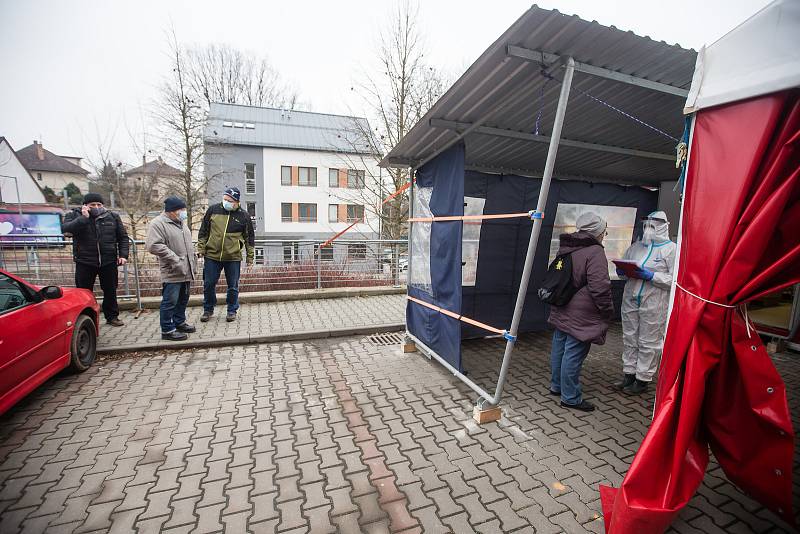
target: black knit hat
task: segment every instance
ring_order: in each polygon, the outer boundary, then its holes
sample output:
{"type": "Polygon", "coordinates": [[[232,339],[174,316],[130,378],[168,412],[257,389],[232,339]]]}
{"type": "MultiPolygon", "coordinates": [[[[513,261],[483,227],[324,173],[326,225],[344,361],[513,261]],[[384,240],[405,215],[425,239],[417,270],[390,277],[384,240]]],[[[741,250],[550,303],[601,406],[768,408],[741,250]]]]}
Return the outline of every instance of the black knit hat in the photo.
{"type": "Polygon", "coordinates": [[[85,205],[94,202],[104,203],[103,200],[102,196],[98,193],[88,193],[84,196],[83,203],[85,205]]]}
{"type": "Polygon", "coordinates": [[[183,199],[175,196],[171,196],[166,198],[164,204],[164,212],[171,212],[179,210],[187,207],[183,199]]]}

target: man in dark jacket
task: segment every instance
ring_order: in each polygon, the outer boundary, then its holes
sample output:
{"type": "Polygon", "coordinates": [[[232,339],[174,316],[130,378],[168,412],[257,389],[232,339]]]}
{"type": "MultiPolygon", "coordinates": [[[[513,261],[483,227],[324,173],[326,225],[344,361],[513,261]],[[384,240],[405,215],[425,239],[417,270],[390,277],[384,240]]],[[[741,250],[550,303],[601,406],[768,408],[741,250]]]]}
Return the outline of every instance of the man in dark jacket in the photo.
{"type": "Polygon", "coordinates": [[[207,322],[213,314],[216,303],[216,283],[224,269],[227,286],[227,322],[235,321],[239,306],[238,291],[243,249],[245,249],[247,265],[254,265],[254,230],[250,217],[240,206],[240,192],[238,188],[232,187],[225,190],[222,202],[209,207],[202,220],[198,235],[198,254],[204,257],[203,277],[204,289],[203,313],[200,322],[207,322]]]}
{"type": "Polygon", "coordinates": [[[573,284],[580,289],[565,306],[552,306],[548,322],[555,328],[551,354],[551,383],[550,390],[553,395],[560,395],[562,406],[588,412],[595,410],[594,405],[582,398],[580,379],[582,365],[592,343],[602,345],[614,313],[607,259],[602,244],[607,228],[606,222],[594,213],[588,212],[579,216],[576,222],[577,232],[561,235],[558,255],[570,254],[573,271],[573,284]]]}
{"type": "Polygon", "coordinates": [[[62,233],[71,234],[73,239],[73,253],[75,264],[75,287],[92,290],[97,276],[99,276],[103,297],[102,309],[107,323],[114,326],[120,326],[124,324],[120,319],[116,293],[118,282],[118,266],[126,264],[129,253],[128,236],[120,217],[115,213],[105,209],[101,195],[93,192],[85,195],[82,207],[67,214],[62,225],[62,233]]]}

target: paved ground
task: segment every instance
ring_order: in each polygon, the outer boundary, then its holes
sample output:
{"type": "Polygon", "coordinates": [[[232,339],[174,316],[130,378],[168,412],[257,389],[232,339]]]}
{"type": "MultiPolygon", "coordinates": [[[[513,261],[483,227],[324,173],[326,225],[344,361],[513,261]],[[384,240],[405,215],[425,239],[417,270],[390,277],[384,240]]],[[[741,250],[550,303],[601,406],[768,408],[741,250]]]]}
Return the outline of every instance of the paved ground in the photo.
{"type": "MultiPolygon", "coordinates": [[[[417,354],[401,354],[396,347],[379,347],[360,337],[164,352],[137,358],[107,358],[85,374],[54,378],[0,419],[0,532],[252,532],[256,533],[445,532],[602,532],[597,484],[619,484],[644,432],[652,407],[652,396],[631,400],[607,386],[618,375],[619,332],[616,328],[605,347],[593,349],[585,366],[585,391],[601,408],[590,415],[564,411],[547,392],[548,340],[544,335],[523,337],[511,370],[505,416],[500,422],[477,427],[469,418],[474,396],[439,366],[417,354]]],[[[783,532],[773,517],[725,481],[718,467],[712,467],[700,492],[674,526],[677,533],[783,532]]],[[[496,339],[466,343],[466,363],[475,379],[488,383],[501,353],[496,339]]],[[[800,362],[795,355],[775,358],[789,385],[793,412],[799,414],[800,362]]]]}
{"type": "Polygon", "coordinates": [[[381,327],[397,329],[405,320],[405,294],[362,296],[242,304],[236,321],[229,323],[225,321],[226,310],[224,306],[217,306],[214,317],[207,323],[199,322],[203,307],[195,306],[188,308],[188,321],[197,327],[197,331],[185,342],[161,341],[158,309],[146,309],[137,319],[134,312],[122,312],[120,317],[126,324],[122,327],[113,327],[103,324],[98,345],[100,352],[138,350],[194,344],[226,344],[271,341],[301,334],[318,338],[325,337],[332,332],[381,327]]]}

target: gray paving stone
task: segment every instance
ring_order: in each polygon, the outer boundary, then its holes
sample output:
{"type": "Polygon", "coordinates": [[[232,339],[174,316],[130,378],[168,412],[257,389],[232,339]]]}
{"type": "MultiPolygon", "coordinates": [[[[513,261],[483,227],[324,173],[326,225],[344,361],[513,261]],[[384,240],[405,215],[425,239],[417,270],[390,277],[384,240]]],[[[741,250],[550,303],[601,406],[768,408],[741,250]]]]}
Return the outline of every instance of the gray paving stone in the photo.
{"type": "MultiPolygon", "coordinates": [[[[110,532],[297,532],[501,532],[603,532],[597,483],[619,484],[648,424],[653,398],[632,398],[617,394],[607,385],[619,375],[619,328],[614,328],[605,347],[593,347],[584,369],[584,390],[601,408],[590,415],[563,411],[546,392],[548,335],[521,336],[512,364],[502,420],[479,427],[470,420],[474,394],[438,365],[416,354],[401,354],[396,347],[373,347],[363,337],[305,340],[260,345],[166,352],[102,360],[84,375],[54,378],[0,421],[0,531],[110,532]]],[[[781,532],[785,527],[753,500],[741,494],[712,462],[704,485],[673,526],[671,532],[781,532]]],[[[479,383],[492,384],[503,351],[497,339],[464,342],[464,365],[479,383]]],[[[800,384],[800,364],[789,358],[775,361],[789,385],[800,384]]],[[[798,414],[798,387],[788,387],[790,406],[798,414]]]]}

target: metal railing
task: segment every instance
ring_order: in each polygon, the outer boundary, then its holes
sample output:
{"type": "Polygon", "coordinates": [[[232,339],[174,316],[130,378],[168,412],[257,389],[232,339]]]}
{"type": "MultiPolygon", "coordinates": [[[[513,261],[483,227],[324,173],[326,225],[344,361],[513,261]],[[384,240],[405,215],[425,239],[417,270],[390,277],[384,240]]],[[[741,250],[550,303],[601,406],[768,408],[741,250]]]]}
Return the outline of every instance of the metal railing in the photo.
{"type": "MultiPolygon", "coordinates": [[[[298,289],[397,286],[405,283],[407,274],[407,242],[386,240],[340,240],[320,249],[322,241],[302,240],[284,241],[260,239],[255,242],[255,263],[251,268],[242,264],[239,286],[240,293],[298,289]]],[[[18,235],[7,235],[0,238],[0,268],[38,285],[54,285],[74,287],[75,269],[72,254],[72,240],[59,235],[38,236],[18,235]]],[[[157,258],[144,250],[144,241],[130,240],[129,262],[119,268],[118,299],[134,299],[141,309],[141,298],[161,296],[160,271],[157,258]]],[[[198,268],[191,286],[191,294],[202,294],[204,258],[198,258],[198,268]]],[[[225,278],[223,273],[217,286],[217,292],[225,292],[225,278]]],[[[95,294],[98,298],[102,296],[98,281],[95,286],[95,294]]]]}

